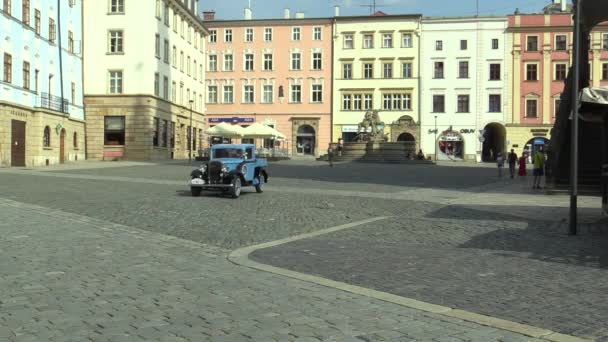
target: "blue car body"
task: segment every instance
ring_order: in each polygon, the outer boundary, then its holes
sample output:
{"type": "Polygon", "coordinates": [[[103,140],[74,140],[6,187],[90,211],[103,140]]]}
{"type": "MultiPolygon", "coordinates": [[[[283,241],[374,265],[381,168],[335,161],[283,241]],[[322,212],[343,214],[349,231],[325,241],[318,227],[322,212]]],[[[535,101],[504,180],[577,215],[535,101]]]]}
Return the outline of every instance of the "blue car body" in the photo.
{"type": "Polygon", "coordinates": [[[266,159],[257,157],[255,153],[255,145],[251,144],[219,144],[211,147],[210,152],[210,160],[191,172],[191,179],[189,183],[191,190],[193,196],[198,196],[204,190],[220,191],[229,194],[234,198],[240,197],[242,187],[249,186],[254,186],[257,192],[262,192],[262,185],[268,181],[268,174],[266,170],[268,164],[266,159]]]}

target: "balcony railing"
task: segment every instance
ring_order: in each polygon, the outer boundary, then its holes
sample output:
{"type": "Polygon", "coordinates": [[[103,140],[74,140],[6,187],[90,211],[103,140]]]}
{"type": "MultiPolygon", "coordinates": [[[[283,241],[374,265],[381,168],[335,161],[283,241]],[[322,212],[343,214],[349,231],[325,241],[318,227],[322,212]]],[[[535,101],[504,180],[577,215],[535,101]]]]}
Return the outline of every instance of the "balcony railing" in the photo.
{"type": "Polygon", "coordinates": [[[69,114],[70,104],[69,100],[67,99],[56,96],[44,92],[40,92],[40,107],[49,109],[69,114]]]}

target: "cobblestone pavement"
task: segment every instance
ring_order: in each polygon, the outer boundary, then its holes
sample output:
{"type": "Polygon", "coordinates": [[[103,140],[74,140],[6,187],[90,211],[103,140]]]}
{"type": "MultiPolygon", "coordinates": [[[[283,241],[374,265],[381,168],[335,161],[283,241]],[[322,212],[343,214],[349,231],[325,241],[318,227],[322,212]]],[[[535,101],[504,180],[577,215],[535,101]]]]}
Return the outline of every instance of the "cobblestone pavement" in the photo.
{"type": "Polygon", "coordinates": [[[0,199],[0,289],[0,340],[7,341],[339,341],[536,341],[520,335],[442,316],[430,314],[373,299],[236,266],[225,259],[226,250],[70,213],[0,199]]]}

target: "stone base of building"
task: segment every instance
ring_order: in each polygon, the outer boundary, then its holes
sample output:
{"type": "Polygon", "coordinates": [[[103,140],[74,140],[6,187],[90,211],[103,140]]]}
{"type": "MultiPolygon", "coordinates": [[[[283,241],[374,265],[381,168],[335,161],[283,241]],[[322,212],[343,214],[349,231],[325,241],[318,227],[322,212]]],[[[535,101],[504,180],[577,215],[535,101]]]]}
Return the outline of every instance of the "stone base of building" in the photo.
{"type": "Polygon", "coordinates": [[[202,147],[202,138],[205,127],[203,114],[195,111],[191,112],[189,108],[179,106],[155,97],[146,95],[102,95],[98,96],[85,96],[87,127],[87,134],[88,160],[139,160],[143,161],[175,159],[188,159],[190,152],[193,159],[202,147]],[[189,144],[188,134],[191,114],[194,131],[194,138],[190,142],[192,148],[188,148],[189,144]]]}
{"type": "Polygon", "coordinates": [[[53,165],[61,163],[85,160],[85,125],[84,121],[72,118],[65,114],[40,108],[30,108],[6,102],[0,102],[0,167],[35,167],[53,165]],[[45,129],[48,133],[45,138],[45,129]]]}
{"type": "Polygon", "coordinates": [[[529,125],[512,124],[506,125],[507,139],[507,151],[514,149],[519,156],[525,150],[532,152],[535,146],[546,145],[551,138],[551,133],[552,125],[529,125]]]}

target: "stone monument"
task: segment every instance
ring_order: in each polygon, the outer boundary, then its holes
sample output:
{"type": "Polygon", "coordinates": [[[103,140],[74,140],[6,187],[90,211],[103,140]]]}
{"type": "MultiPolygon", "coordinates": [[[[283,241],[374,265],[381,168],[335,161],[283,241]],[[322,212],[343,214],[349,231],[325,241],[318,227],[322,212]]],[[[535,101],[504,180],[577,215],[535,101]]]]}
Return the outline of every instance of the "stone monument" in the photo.
{"type": "Polygon", "coordinates": [[[381,121],[377,110],[372,111],[367,111],[362,122],[358,124],[358,134],[356,138],[356,142],[386,142],[387,138],[384,133],[384,122],[381,121]]]}

